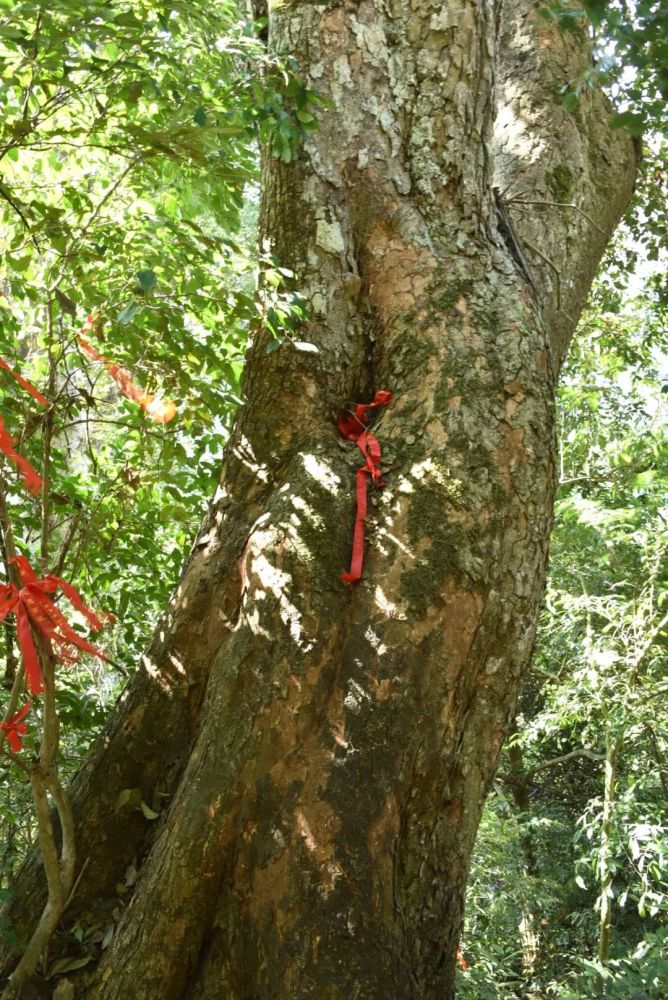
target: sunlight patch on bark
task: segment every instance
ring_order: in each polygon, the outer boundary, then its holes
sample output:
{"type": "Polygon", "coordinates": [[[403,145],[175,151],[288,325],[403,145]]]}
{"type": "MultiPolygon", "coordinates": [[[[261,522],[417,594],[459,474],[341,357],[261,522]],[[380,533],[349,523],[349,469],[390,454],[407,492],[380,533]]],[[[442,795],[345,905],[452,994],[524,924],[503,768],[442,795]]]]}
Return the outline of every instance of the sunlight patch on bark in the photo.
{"type": "Polygon", "coordinates": [[[168,681],[158,667],[150,660],[146,654],[142,654],[141,661],[145,671],[152,680],[165,692],[171,694],[171,686],[168,681]]]}
{"type": "MultiPolygon", "coordinates": [[[[544,143],[537,143],[535,135],[530,129],[528,124],[517,118],[512,108],[507,105],[500,109],[495,122],[495,134],[501,142],[512,142],[513,149],[520,158],[528,163],[539,161],[544,151],[544,143]]],[[[508,101],[514,101],[518,99],[518,89],[505,85],[503,100],[508,101]]]]}
{"type": "Polygon", "coordinates": [[[378,656],[382,656],[387,651],[387,647],[370,627],[367,627],[364,634],[366,638],[378,656]]]}
{"type": "MultiPolygon", "coordinates": [[[[323,528],[325,523],[322,517],[310,507],[302,497],[294,496],[291,501],[296,510],[303,514],[312,525],[317,528],[323,528]]],[[[293,524],[294,522],[297,526],[300,522],[296,515],[291,515],[294,519],[293,524]]]]}
{"type": "Polygon", "coordinates": [[[238,443],[233,449],[233,453],[238,460],[263,482],[267,483],[269,479],[267,468],[256,460],[251,443],[245,435],[241,435],[238,443]]]}
{"type": "Polygon", "coordinates": [[[290,591],[292,580],[291,576],[271,564],[262,550],[265,546],[259,543],[260,551],[251,558],[251,573],[258,578],[264,589],[272,593],[279,603],[279,611],[280,619],[287,628],[292,639],[304,653],[313,648],[314,643],[305,639],[301,622],[302,614],[290,600],[287,595],[290,591]]]}
{"type": "Polygon", "coordinates": [[[336,494],[341,484],[341,480],[339,476],[334,473],[329,466],[320,459],[311,454],[302,454],[302,459],[305,471],[323,487],[328,492],[332,494],[336,494]]]}
{"type": "Polygon", "coordinates": [[[406,619],[405,613],[399,609],[398,605],[390,600],[383,591],[380,585],[376,585],[374,592],[374,597],[376,605],[383,613],[386,617],[391,618],[406,619]]]}
{"type": "Polygon", "coordinates": [[[307,849],[319,864],[323,875],[323,882],[320,890],[325,897],[332,891],[338,878],[343,875],[343,870],[334,857],[332,840],[340,825],[337,817],[326,803],[319,801],[314,801],[311,805],[312,814],[309,821],[303,808],[298,808],[295,813],[295,818],[298,831],[307,849]]]}

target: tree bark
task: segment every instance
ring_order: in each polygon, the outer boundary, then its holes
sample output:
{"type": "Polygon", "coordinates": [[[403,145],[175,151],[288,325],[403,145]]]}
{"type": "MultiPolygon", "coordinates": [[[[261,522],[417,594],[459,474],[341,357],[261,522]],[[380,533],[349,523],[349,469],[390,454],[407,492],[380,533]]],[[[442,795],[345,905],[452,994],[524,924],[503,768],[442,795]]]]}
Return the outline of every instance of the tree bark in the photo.
{"type": "MultiPolygon", "coordinates": [[[[545,573],[554,484],[553,410],[556,376],[600,255],[632,192],[636,156],[626,135],[608,130],[609,110],[600,94],[585,95],[575,116],[560,108],[560,88],[590,62],[585,34],[562,36],[527,4],[388,0],[320,4],[287,2],[270,5],[270,44],[279,54],[296,58],[307,83],[333,101],[295,165],[266,159],[263,168],[262,237],[282,264],[292,268],[311,315],[299,337],[316,345],[318,353],[301,353],[288,344],[268,355],[266,331],[255,337],[248,360],[245,397],[228,446],[220,486],[163,623],[100,740],[73,785],[81,872],[69,919],[119,919],[112,943],[79,979],[79,995],[90,1000],[208,998],[451,998],[468,866],[482,805],[531,652],[545,573]],[[368,516],[364,582],[352,589],[338,579],[349,561],[357,454],[338,437],[334,420],[345,401],[367,401],[381,388],[396,396],[378,426],[386,483],[368,516]],[[128,787],[163,813],[155,825],[117,805],[128,787]],[[131,863],[140,874],[121,915],[115,887],[131,863]]],[[[8,913],[25,935],[32,919],[36,866],[26,865],[8,913]]]]}

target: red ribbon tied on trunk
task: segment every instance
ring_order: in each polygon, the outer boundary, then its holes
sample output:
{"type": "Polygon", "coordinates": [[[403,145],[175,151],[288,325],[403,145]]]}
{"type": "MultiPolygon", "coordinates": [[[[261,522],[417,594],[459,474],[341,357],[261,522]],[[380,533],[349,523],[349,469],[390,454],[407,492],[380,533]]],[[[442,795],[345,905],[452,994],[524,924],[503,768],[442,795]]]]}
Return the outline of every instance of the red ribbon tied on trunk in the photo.
{"type": "Polygon", "coordinates": [[[0,622],[13,612],[17,623],[17,640],[24,662],[26,685],[29,692],[40,695],[43,691],[42,673],[31,630],[31,624],[45,640],[52,642],[56,648],[58,658],[67,663],[76,662],[77,650],[90,653],[104,660],[108,659],[104,653],[76,632],[49,596],[60,589],[72,604],[89,622],[94,629],[102,629],[102,623],[97,615],[86,606],[77,590],[60,577],[50,574],[38,578],[24,555],[9,560],[17,565],[22,586],[21,590],[12,583],[0,585],[0,622]]]}
{"type": "Polygon", "coordinates": [[[388,405],[392,399],[392,392],[381,390],[376,393],[370,404],[354,404],[353,409],[343,409],[336,420],[339,432],[345,439],[355,442],[365,458],[365,465],[358,470],[356,476],[356,514],[354,527],[351,566],[349,572],[340,574],[342,580],[351,584],[358,582],[362,577],[364,550],[364,523],[367,511],[367,476],[371,477],[372,482],[377,486],[382,486],[380,463],[381,457],[380,443],[376,437],[368,428],[372,413],[379,407],[388,405]]]}
{"type": "Polygon", "coordinates": [[[14,714],[10,719],[5,722],[0,722],[0,730],[6,731],[7,737],[7,741],[12,751],[16,753],[22,749],[22,738],[27,732],[27,725],[23,720],[31,709],[31,702],[26,702],[21,709],[14,714]]]}

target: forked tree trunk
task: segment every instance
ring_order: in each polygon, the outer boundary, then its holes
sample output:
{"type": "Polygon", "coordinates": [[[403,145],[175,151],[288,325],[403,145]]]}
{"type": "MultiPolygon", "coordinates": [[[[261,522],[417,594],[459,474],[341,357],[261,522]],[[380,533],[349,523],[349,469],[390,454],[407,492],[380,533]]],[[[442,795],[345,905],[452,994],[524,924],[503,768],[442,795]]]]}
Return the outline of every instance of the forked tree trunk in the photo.
{"type": "MultiPolygon", "coordinates": [[[[525,4],[388,0],[320,4],[285,0],[270,10],[270,45],[296,58],[308,83],[333,101],[296,164],[264,163],[263,234],[280,262],[294,270],[311,315],[299,337],[318,346],[317,355],[285,345],[269,355],[264,333],[253,342],[246,377],[247,402],[238,415],[216,498],[166,618],[100,741],[75,782],[80,864],[85,864],[69,919],[110,921],[125,868],[133,860],[140,872],[110,945],[79,981],[79,996],[107,1000],[299,998],[451,998],[468,865],[481,809],[531,649],[544,579],[554,483],[553,406],[557,372],[603,247],[628,200],[636,164],[630,141],[607,127],[609,113],[600,95],[586,95],[574,116],[562,111],[560,88],[589,65],[584,34],[561,35],[525,4]],[[367,401],[380,388],[396,394],[380,425],[386,484],[370,511],[364,582],[352,590],[338,579],[349,560],[358,451],[339,440],[333,418],[346,401],[367,401]],[[115,805],[124,788],[140,788],[145,801],[164,810],[156,824],[115,805]]],[[[19,880],[11,915],[25,931],[37,877],[30,865],[19,880]]]]}

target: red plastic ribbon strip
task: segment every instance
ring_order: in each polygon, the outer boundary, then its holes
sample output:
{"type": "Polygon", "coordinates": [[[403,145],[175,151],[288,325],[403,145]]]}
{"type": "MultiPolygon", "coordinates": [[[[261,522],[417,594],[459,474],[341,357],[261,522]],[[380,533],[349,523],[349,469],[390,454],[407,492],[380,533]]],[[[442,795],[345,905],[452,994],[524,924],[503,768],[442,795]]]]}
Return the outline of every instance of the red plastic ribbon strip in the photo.
{"type": "Polygon", "coordinates": [[[0,730],[6,731],[7,737],[7,741],[12,751],[16,753],[22,749],[22,738],[27,732],[27,725],[23,720],[31,709],[31,702],[26,702],[21,709],[16,712],[7,722],[0,722],[0,730]]]}
{"type": "Polygon", "coordinates": [[[162,424],[168,423],[176,415],[177,407],[172,400],[164,401],[152,394],[146,392],[134,383],[128,370],[112,362],[99,352],[84,338],[83,334],[89,331],[95,323],[95,316],[91,314],[88,318],[78,338],[79,345],[92,359],[103,364],[118,386],[122,394],[140,406],[155,423],[162,424]]]}
{"type": "Polygon", "coordinates": [[[37,495],[41,492],[42,486],[42,479],[30,463],[25,459],[15,450],[13,439],[6,429],[2,418],[0,415],[0,449],[5,455],[16,467],[23,480],[26,487],[32,494],[37,495]]]}
{"type": "Polygon", "coordinates": [[[38,579],[26,557],[20,556],[9,561],[17,564],[22,585],[21,590],[12,583],[0,585],[0,622],[13,612],[17,622],[17,640],[23,658],[27,690],[34,694],[41,694],[43,690],[42,673],[32,634],[31,625],[48,641],[52,642],[56,648],[58,657],[64,662],[71,663],[76,661],[78,650],[97,656],[103,660],[108,660],[104,653],[76,632],[49,596],[60,589],[77,610],[86,618],[94,629],[99,629],[103,626],[98,616],[86,606],[77,590],[60,577],[50,574],[38,579]]]}
{"type": "Polygon", "coordinates": [[[340,574],[342,580],[351,584],[358,582],[362,577],[364,550],[364,523],[367,511],[367,476],[371,477],[372,482],[377,486],[382,486],[380,465],[381,455],[380,443],[374,434],[367,429],[372,412],[378,407],[388,405],[392,399],[392,392],[380,390],[376,393],[372,402],[368,404],[354,404],[353,409],[343,409],[337,420],[337,427],[341,435],[346,439],[355,442],[364,456],[365,465],[358,470],[356,476],[356,515],[354,527],[351,566],[349,572],[340,574]]]}
{"type": "Polygon", "coordinates": [[[0,367],[6,371],[31,395],[42,405],[44,406],[48,405],[48,400],[24,378],[7,364],[4,359],[0,358],[0,367]]]}

